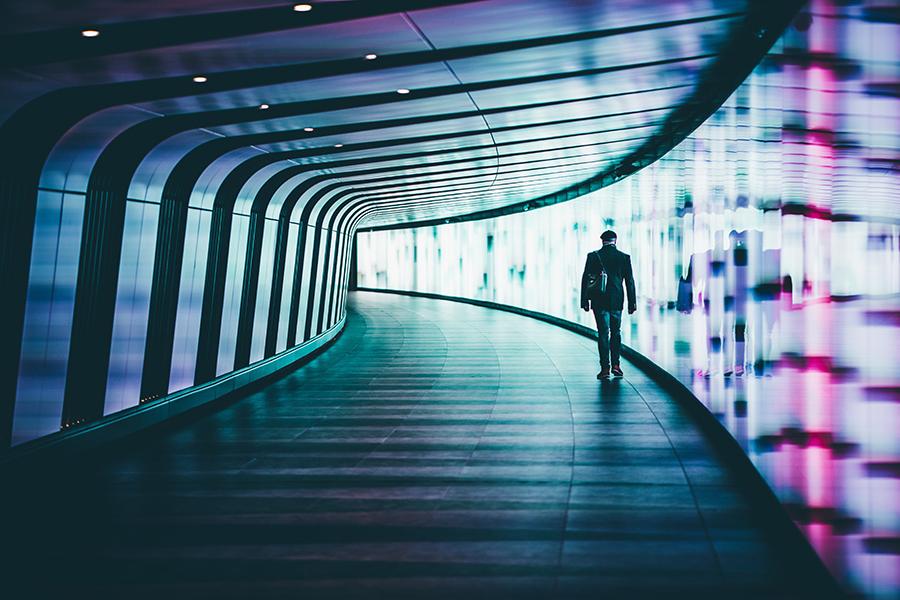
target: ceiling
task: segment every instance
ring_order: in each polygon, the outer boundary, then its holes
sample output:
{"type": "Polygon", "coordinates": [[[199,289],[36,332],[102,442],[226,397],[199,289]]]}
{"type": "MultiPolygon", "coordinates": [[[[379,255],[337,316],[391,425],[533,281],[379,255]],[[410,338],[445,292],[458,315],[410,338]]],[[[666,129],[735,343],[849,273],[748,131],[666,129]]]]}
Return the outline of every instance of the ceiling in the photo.
{"type": "Polygon", "coordinates": [[[176,166],[188,156],[203,154],[190,204],[207,209],[221,180],[251,159],[255,166],[242,181],[235,211],[247,211],[266,182],[293,168],[268,200],[267,214],[274,217],[290,192],[311,178],[360,207],[358,223],[368,229],[459,218],[556,202],[629,174],[673,147],[722,102],[778,35],[778,25],[799,3],[748,2],[743,0],[542,0],[314,2],[301,12],[290,3],[244,0],[32,2],[5,2],[0,10],[3,94],[0,112],[9,132],[28,115],[47,143],[22,138],[23,152],[42,157],[41,186],[84,194],[99,157],[118,139],[121,153],[134,153],[129,197],[157,202],[176,166]]]}

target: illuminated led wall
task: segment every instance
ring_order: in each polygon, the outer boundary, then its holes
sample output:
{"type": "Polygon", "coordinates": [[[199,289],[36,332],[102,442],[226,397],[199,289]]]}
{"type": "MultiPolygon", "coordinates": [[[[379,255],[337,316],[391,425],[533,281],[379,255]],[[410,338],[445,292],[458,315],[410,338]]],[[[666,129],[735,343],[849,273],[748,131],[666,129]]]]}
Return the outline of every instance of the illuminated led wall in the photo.
{"type": "MultiPolygon", "coordinates": [[[[600,246],[600,234],[610,227],[618,232],[620,249],[632,255],[641,309],[623,322],[623,341],[678,376],[735,436],[831,570],[852,590],[874,597],[892,597],[900,587],[897,541],[900,536],[900,477],[900,420],[898,356],[900,341],[900,176],[896,170],[900,141],[900,103],[897,99],[899,27],[876,8],[861,3],[841,6],[820,2],[801,15],[765,60],[717,113],[663,159],[613,186],[563,204],[500,218],[429,227],[358,234],[358,279],[361,287],[404,289],[481,299],[523,307],[593,326],[593,317],[579,309],[579,283],[586,253],[600,246]],[[677,310],[679,285],[691,301],[677,310]]],[[[584,364],[587,375],[599,365],[584,364]]]]}

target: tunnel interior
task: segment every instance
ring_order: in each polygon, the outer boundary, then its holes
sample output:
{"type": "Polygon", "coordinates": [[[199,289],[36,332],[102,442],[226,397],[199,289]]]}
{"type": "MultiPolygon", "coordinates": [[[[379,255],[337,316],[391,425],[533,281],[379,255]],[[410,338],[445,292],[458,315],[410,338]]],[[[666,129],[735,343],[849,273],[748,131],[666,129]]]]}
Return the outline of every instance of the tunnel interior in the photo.
{"type": "MultiPolygon", "coordinates": [[[[736,566],[753,597],[805,597],[804,578],[817,568],[852,597],[890,598],[900,590],[900,458],[897,354],[900,307],[900,135],[898,6],[883,1],[635,0],[453,0],[325,1],[299,4],[246,0],[73,2],[6,2],[0,9],[0,137],[8,148],[0,164],[0,268],[6,286],[0,320],[0,462],[49,495],[55,487],[41,461],[82,446],[107,465],[63,479],[76,488],[82,474],[96,484],[75,501],[102,531],[134,528],[145,543],[122,572],[136,572],[153,561],[152,518],[174,529],[177,517],[122,509],[146,504],[128,485],[147,476],[149,497],[174,491],[188,472],[179,435],[207,440],[186,456],[220,463],[203,480],[215,489],[220,468],[240,481],[264,445],[257,436],[241,452],[210,440],[208,428],[249,436],[244,417],[270,432],[279,409],[304,422],[353,412],[352,398],[369,393],[387,412],[407,385],[448,402],[472,394],[525,420],[528,385],[538,385],[554,408],[514,435],[556,436],[557,419],[569,419],[571,461],[563,506],[563,527],[538,525],[539,536],[561,535],[553,570],[530,591],[541,597],[630,588],[615,578],[588,581],[591,562],[604,560],[597,538],[579,546],[567,520],[578,478],[578,453],[603,452],[582,442],[596,432],[577,421],[590,390],[639,403],[637,419],[666,414],[657,432],[692,457],[675,469],[692,493],[706,484],[699,472],[733,469],[697,455],[677,414],[655,400],[682,394],[734,452],[788,528],[814,570],[741,572],[741,559],[774,553],[772,539],[751,550],[717,539],[700,492],[691,504],[716,566],[711,587],[669,573],[642,591],[656,594],[672,578],[696,595],[715,594],[736,566]],[[595,362],[567,351],[549,321],[582,350],[595,318],[580,308],[579,291],[584,259],[610,228],[633,263],[640,309],[622,322],[629,393],[594,381],[595,362]],[[529,331],[548,358],[514,364],[516,330],[529,331]],[[223,412],[166,428],[173,418],[239,398],[223,412]],[[559,371],[524,383],[509,373],[529,366],[559,371]],[[468,323],[499,341],[480,345],[456,329],[468,323]],[[165,479],[146,448],[177,458],[165,479]],[[133,460],[103,454],[145,428],[130,446],[133,460]],[[352,365],[362,347],[378,354],[357,359],[367,378],[354,377],[352,365]],[[665,374],[667,384],[638,372],[643,363],[665,374]],[[319,384],[348,399],[331,405],[319,384]],[[508,383],[526,404],[500,394],[508,383]],[[474,361],[455,355],[449,335],[474,361]],[[473,389],[456,384],[469,368],[473,389]],[[378,396],[378,372],[392,393],[378,396]],[[521,315],[484,316],[498,307],[521,315]],[[431,351],[444,357],[426,370],[431,351]]],[[[463,577],[488,578],[499,592],[528,590],[523,564],[493,564],[463,577]]],[[[401,477],[411,465],[372,464],[388,451],[374,446],[349,460],[366,477],[401,477]]],[[[70,530],[69,553],[90,533],[67,522],[79,512],[38,503],[31,513],[70,530]]],[[[323,468],[334,479],[347,463],[300,453],[268,469],[323,468]]],[[[277,520],[233,531],[251,541],[285,518],[297,536],[318,535],[312,523],[277,512],[277,520]]],[[[334,581],[307,563],[296,573],[285,565],[272,576],[334,581]]],[[[490,479],[509,466],[480,462],[475,448],[465,467],[490,479]]],[[[119,576],[104,593],[134,592],[151,583],[119,576]]],[[[460,592],[453,571],[437,573],[449,595],[460,592]]],[[[209,523],[192,522],[190,531],[214,540],[209,523]]],[[[366,426],[377,427],[379,407],[367,402],[366,426]]],[[[476,435],[491,449],[491,416],[476,435]]],[[[440,526],[452,528],[453,510],[441,505],[440,526]]],[[[389,596],[425,588],[374,587],[389,596]]],[[[323,584],[309,593],[340,594],[348,590],[323,584]]],[[[435,510],[428,497],[416,497],[415,510],[435,510]]],[[[296,436],[318,435],[309,424],[297,424],[296,436]]],[[[92,559],[105,560],[110,547],[97,545],[92,559]]],[[[431,558],[443,566],[456,549],[431,558]]],[[[325,535],[343,536],[350,520],[325,535]]],[[[534,447],[512,462],[534,460],[534,447]]]]}

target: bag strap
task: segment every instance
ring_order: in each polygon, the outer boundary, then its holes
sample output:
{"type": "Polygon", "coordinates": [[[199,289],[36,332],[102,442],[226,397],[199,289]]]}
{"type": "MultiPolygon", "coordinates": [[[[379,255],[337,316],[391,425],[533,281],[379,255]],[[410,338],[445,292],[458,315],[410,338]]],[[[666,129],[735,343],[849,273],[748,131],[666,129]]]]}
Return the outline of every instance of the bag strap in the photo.
{"type": "Polygon", "coordinates": [[[602,258],[598,250],[593,251],[593,252],[597,257],[603,271],[604,272],[608,275],[608,271],[605,268],[605,266],[602,260],[602,258]]]}

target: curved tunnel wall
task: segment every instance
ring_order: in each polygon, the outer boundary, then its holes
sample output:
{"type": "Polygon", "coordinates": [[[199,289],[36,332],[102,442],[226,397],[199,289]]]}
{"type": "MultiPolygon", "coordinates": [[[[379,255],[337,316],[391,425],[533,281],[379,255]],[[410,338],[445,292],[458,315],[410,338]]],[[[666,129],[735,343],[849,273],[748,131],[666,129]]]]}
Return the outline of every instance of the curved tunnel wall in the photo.
{"type": "Polygon", "coordinates": [[[896,401],[900,267],[900,182],[896,170],[900,121],[896,96],[884,92],[881,82],[898,78],[900,64],[885,52],[898,40],[898,26],[849,13],[839,16],[818,15],[790,31],[721,109],[663,159],[619,183],[561,205],[492,219],[358,234],[358,278],[360,287],[409,290],[480,299],[517,306],[593,326],[593,316],[579,309],[579,283],[586,253],[600,246],[599,234],[610,227],[618,232],[620,249],[632,255],[641,309],[623,324],[623,341],[673,373],[717,416],[740,443],[830,568],[849,588],[872,597],[889,597],[897,588],[895,560],[879,541],[900,535],[895,480],[881,465],[897,463],[900,449],[896,433],[900,420],[896,401]]]}
{"type": "MultiPolygon", "coordinates": [[[[104,387],[103,415],[206,381],[269,356],[320,334],[340,319],[342,304],[319,320],[312,313],[333,296],[331,286],[345,279],[346,265],[341,265],[337,280],[316,279],[325,264],[335,262],[350,237],[299,215],[266,216],[245,201],[221,209],[195,191],[191,196],[194,205],[183,204],[180,220],[167,215],[168,226],[182,228],[181,248],[170,250],[160,229],[164,190],[158,165],[151,162],[145,176],[139,168],[126,198],[121,198],[121,252],[113,298],[115,309],[109,337],[109,366],[104,387]],[[170,324],[171,357],[155,363],[164,369],[155,376],[161,384],[148,383],[146,353],[149,333],[162,322],[170,324]],[[168,275],[177,289],[166,317],[155,321],[149,313],[155,284],[168,275]],[[203,335],[213,338],[211,354],[197,352],[203,335]],[[197,356],[213,358],[208,365],[198,364],[197,356]],[[203,311],[204,300],[221,308],[203,311]],[[276,247],[281,261],[275,269],[276,247]],[[297,279],[304,281],[302,287],[293,287],[297,279]]],[[[25,335],[13,425],[13,443],[18,443],[58,430],[64,411],[67,371],[73,367],[70,346],[79,266],[77,249],[83,244],[85,191],[43,188],[39,191],[31,270],[26,307],[25,335]]],[[[92,333],[87,331],[85,350],[92,350],[92,333]]],[[[65,180],[85,181],[74,174],[62,173],[65,180]]],[[[86,419],[77,412],[69,425],[86,419]]],[[[56,166],[51,160],[45,174],[56,166]]],[[[99,360],[94,353],[87,361],[99,360]]]]}
{"type": "Polygon", "coordinates": [[[60,140],[44,166],[38,193],[20,364],[12,426],[13,445],[74,425],[182,390],[268,357],[317,336],[339,321],[344,310],[333,287],[346,280],[345,244],[351,240],[346,230],[338,231],[297,195],[274,216],[265,212],[276,186],[261,192],[247,184],[222,188],[223,174],[263,152],[241,149],[203,170],[193,166],[196,181],[185,174],[193,165],[183,146],[219,150],[216,135],[192,130],[164,142],[145,155],[144,149],[165,135],[149,135],[139,110],[125,108],[94,116],[60,140]],[[108,315],[106,332],[96,330],[97,317],[76,319],[77,291],[94,297],[82,303],[108,315]],[[333,266],[339,276],[325,279],[326,266],[333,266]],[[114,306],[103,311],[96,306],[105,300],[114,306]],[[334,300],[331,312],[319,309],[334,300]],[[86,197],[95,209],[86,211],[86,197]],[[153,345],[153,336],[166,338],[153,345]]]}
{"type": "MultiPolygon", "coordinates": [[[[169,380],[161,392],[146,394],[141,390],[160,211],[159,203],[128,199],[125,206],[123,242],[110,345],[103,414],[109,414],[203,382],[277,353],[318,335],[339,321],[343,312],[343,302],[320,322],[314,319],[305,327],[306,320],[346,277],[346,265],[340,265],[337,280],[315,281],[323,262],[337,260],[349,239],[348,235],[289,220],[279,233],[279,220],[266,218],[258,228],[262,230],[258,246],[257,282],[248,279],[248,251],[254,253],[248,238],[252,215],[234,212],[222,274],[217,274],[223,284],[218,343],[213,352],[212,372],[198,374],[198,349],[203,328],[202,315],[213,211],[190,207],[186,210],[183,253],[175,313],[172,354],[163,377],[169,380]],[[273,288],[274,257],[277,234],[282,233],[284,260],[279,271],[281,283],[273,288]],[[243,359],[236,357],[241,323],[248,330],[243,359]],[[326,257],[323,247],[318,253],[311,240],[321,236],[333,243],[326,257]],[[289,340],[288,327],[294,319],[302,324],[289,340]],[[256,292],[255,307],[247,310],[247,295],[256,292]],[[293,286],[306,263],[301,289],[293,286]],[[273,291],[281,307],[273,310],[273,291]],[[266,348],[266,339],[275,340],[271,348],[266,348]]],[[[63,413],[78,266],[78,254],[71,249],[79,247],[85,196],[73,193],[42,191],[39,196],[38,217],[26,309],[25,334],[13,424],[14,445],[59,430],[63,413]]]]}
{"type": "MultiPolygon", "coordinates": [[[[342,320],[353,233],[358,226],[402,228],[415,221],[458,221],[568,201],[627,177],[665,154],[720,105],[792,20],[795,28],[728,105],[662,162],[611,189],[551,210],[506,221],[436,229],[407,244],[405,234],[390,234],[428,267],[403,273],[404,262],[380,253],[388,242],[366,240],[362,270],[400,286],[424,289],[437,271],[456,294],[483,295],[572,317],[569,256],[581,254],[598,231],[597,206],[633,245],[644,297],[668,307],[676,280],[693,260],[693,319],[644,314],[628,334],[633,343],[644,339],[676,363],[682,351],[723,371],[725,361],[771,372],[782,360],[830,366],[833,356],[778,348],[786,322],[773,305],[791,279],[791,306],[896,289],[896,81],[894,13],[879,4],[818,1],[796,18],[802,3],[723,0],[553,2],[544,0],[392,0],[388,2],[324,2],[301,14],[289,6],[239,7],[228,13],[186,14],[176,2],[128,7],[134,22],[118,21],[105,3],[80,3],[75,15],[39,0],[32,19],[9,26],[0,76],[12,92],[0,98],[0,138],[12,149],[0,163],[0,262],[8,306],[0,315],[0,449],[97,421],[141,403],[147,406],[230,373],[236,382],[245,368],[318,336],[342,320]],[[839,266],[861,252],[876,275],[863,279],[839,266]],[[720,332],[731,331],[731,320],[746,319],[743,344],[720,332]],[[83,18],[101,23],[100,37],[80,36],[83,18]],[[748,247],[746,268],[733,250],[739,241],[748,247]],[[378,61],[363,59],[362,46],[379,51],[378,61]],[[445,274],[439,262],[466,257],[445,274]],[[815,252],[824,244],[854,251],[815,252]],[[474,239],[471,257],[459,248],[474,239]]],[[[851,523],[861,513],[826,495],[808,503],[803,493],[797,509],[827,523],[851,523]]],[[[835,440],[828,451],[842,451],[842,438],[817,435],[831,428],[818,422],[799,439],[835,440]]],[[[772,446],[797,440],[791,424],[764,440],[772,446]]],[[[733,411],[753,414],[755,403],[736,399],[733,411]]],[[[890,303],[864,319],[892,319],[890,303]]],[[[857,542],[885,548],[872,532],[857,542]]],[[[890,472],[871,459],[863,467],[874,473],[890,472]]],[[[892,457],[890,443],[878,442],[877,451],[892,457]]],[[[873,388],[892,396],[890,380],[873,388]]]]}

